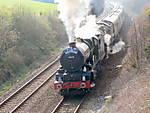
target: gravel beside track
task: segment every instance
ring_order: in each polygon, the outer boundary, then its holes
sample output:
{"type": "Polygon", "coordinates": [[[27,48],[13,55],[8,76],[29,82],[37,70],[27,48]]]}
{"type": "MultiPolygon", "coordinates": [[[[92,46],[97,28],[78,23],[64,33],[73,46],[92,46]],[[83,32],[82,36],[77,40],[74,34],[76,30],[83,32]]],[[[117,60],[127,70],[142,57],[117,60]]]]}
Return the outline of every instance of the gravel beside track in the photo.
{"type": "Polygon", "coordinates": [[[50,80],[39,90],[27,101],[25,102],[23,106],[22,105],[20,109],[19,107],[19,110],[15,113],[51,113],[51,112],[59,102],[62,98],[63,97],[59,95],[57,91],[55,91],[53,87],[54,77],[50,80]]]}
{"type": "Polygon", "coordinates": [[[18,89],[23,86],[23,85],[34,77],[43,69],[53,61],[56,59],[57,59],[58,54],[57,56],[51,56],[51,58],[45,58],[50,60],[47,61],[47,62],[40,67],[36,69],[36,70],[31,73],[28,73],[31,75],[28,75],[25,79],[25,80],[18,81],[14,86],[7,91],[2,95],[0,97],[0,103],[6,99],[7,98],[18,89]]]}
{"type": "Polygon", "coordinates": [[[51,113],[77,113],[84,100],[86,96],[85,94],[85,96],[71,97],[66,98],[62,99],[58,105],[56,107],[51,113]]]}
{"type": "MultiPolygon", "coordinates": [[[[51,76],[51,73],[58,68],[58,63],[56,67],[55,65],[53,68],[46,70],[43,74],[43,72],[39,75],[41,76],[39,76],[30,83],[15,95],[8,100],[10,101],[7,101],[7,102],[3,104],[1,102],[0,106],[1,104],[0,108],[0,112],[10,112],[21,102],[23,102],[21,101],[25,99],[30,95],[31,95],[32,92],[36,89],[50,76],[51,76]]],[[[47,66],[46,68],[48,68],[47,66]]]]}
{"type": "MultiPolygon", "coordinates": [[[[104,62],[104,66],[103,73],[100,74],[99,76],[100,76],[96,81],[96,87],[92,90],[91,91],[83,104],[80,110],[79,109],[79,113],[97,113],[98,110],[102,107],[105,102],[104,103],[103,97],[111,95],[113,97],[117,94],[116,90],[111,89],[112,82],[116,80],[116,79],[119,75],[122,69],[123,68],[116,68],[117,65],[121,65],[122,63],[122,61],[125,55],[125,52],[123,51],[121,52],[120,52],[115,55],[113,55],[108,59],[104,62]],[[101,98],[102,96],[102,100],[101,98]]],[[[119,83],[115,85],[116,89],[122,86],[119,83]]],[[[103,111],[102,113],[104,113],[103,111]]],[[[121,80],[120,81],[121,83],[121,80]]]]}

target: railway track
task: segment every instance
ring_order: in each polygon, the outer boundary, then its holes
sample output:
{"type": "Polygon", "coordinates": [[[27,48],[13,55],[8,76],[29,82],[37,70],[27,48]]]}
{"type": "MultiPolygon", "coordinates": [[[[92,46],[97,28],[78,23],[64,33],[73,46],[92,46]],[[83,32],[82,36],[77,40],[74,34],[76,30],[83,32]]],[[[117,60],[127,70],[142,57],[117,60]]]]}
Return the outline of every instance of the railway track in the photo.
{"type": "Polygon", "coordinates": [[[58,63],[59,57],[57,57],[56,60],[47,65],[36,74],[33,78],[28,81],[22,86],[13,93],[8,97],[0,103],[0,113],[13,113],[19,109],[29,98],[33,95],[45,84],[50,80],[52,79],[52,78],[55,74],[57,69],[49,69],[51,68],[58,63]],[[49,74],[50,73],[52,74],[49,74]]]}
{"type": "Polygon", "coordinates": [[[77,113],[84,100],[86,96],[87,95],[85,95],[80,97],[66,98],[62,98],[60,101],[51,113],[77,113]]]}

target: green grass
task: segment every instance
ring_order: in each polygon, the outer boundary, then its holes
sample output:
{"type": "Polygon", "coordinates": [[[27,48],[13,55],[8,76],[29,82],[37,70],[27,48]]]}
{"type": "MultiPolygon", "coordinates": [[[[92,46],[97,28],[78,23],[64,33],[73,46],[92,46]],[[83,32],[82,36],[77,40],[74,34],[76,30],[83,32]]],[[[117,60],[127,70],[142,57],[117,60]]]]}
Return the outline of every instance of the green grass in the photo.
{"type": "Polygon", "coordinates": [[[12,16],[10,15],[14,12],[13,11],[19,10],[17,11],[21,11],[25,8],[30,10],[34,13],[43,13],[45,14],[55,12],[56,8],[57,10],[57,5],[53,4],[51,4],[39,2],[28,0],[0,0],[0,15],[8,16],[12,16]]]}
{"type": "Polygon", "coordinates": [[[12,86],[10,82],[7,82],[5,83],[0,86],[0,96],[5,92],[12,87],[12,86]]]}
{"type": "Polygon", "coordinates": [[[23,80],[35,70],[36,68],[32,69],[27,71],[29,72],[22,73],[22,75],[21,75],[18,77],[17,77],[14,79],[6,82],[0,86],[0,96],[4,93],[11,88],[12,88],[13,85],[23,80]]]}

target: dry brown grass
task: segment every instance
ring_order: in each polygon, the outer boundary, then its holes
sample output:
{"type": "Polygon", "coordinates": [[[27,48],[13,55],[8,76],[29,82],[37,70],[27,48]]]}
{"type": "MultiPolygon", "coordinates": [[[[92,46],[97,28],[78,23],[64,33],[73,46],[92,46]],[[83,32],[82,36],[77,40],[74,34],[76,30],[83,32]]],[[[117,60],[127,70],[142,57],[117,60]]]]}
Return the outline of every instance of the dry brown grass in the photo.
{"type": "Polygon", "coordinates": [[[129,37],[128,41],[129,45],[128,51],[126,56],[123,60],[123,64],[124,64],[120,74],[119,75],[116,79],[116,80],[112,82],[112,86],[110,87],[119,87],[116,91],[118,92],[114,98],[113,98],[112,102],[104,104],[100,110],[99,109],[99,113],[150,113],[150,65],[148,59],[147,61],[145,50],[144,52],[145,47],[149,45],[149,38],[144,38],[149,36],[150,34],[150,26],[144,26],[150,22],[150,21],[148,17],[137,17],[134,21],[134,23],[129,31],[128,35],[129,37]],[[120,83],[118,82],[121,81],[120,83]],[[119,84],[121,83],[122,85],[119,84]]]}

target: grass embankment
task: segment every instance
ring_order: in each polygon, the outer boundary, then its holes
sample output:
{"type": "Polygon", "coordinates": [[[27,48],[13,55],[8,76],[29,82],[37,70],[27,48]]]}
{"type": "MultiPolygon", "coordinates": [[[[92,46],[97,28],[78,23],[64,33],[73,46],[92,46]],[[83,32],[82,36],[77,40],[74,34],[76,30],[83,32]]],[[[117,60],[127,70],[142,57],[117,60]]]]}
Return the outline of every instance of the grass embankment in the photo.
{"type": "Polygon", "coordinates": [[[32,11],[38,13],[38,12],[42,12],[49,13],[51,11],[56,10],[57,6],[58,5],[52,4],[50,4],[39,2],[34,1],[30,0],[1,0],[0,3],[0,7],[6,9],[6,8],[10,9],[9,12],[10,13],[12,13],[12,9],[16,9],[14,10],[18,9],[18,10],[23,6],[27,7],[32,9],[32,11]]]}
{"type": "Polygon", "coordinates": [[[49,4],[43,3],[27,0],[1,0],[0,3],[0,95],[11,87],[17,82],[24,79],[27,76],[34,70],[39,67],[47,60],[53,55],[56,54],[61,47],[66,41],[66,35],[63,27],[57,16],[57,14],[56,10],[57,6],[53,4],[49,4]]]}

